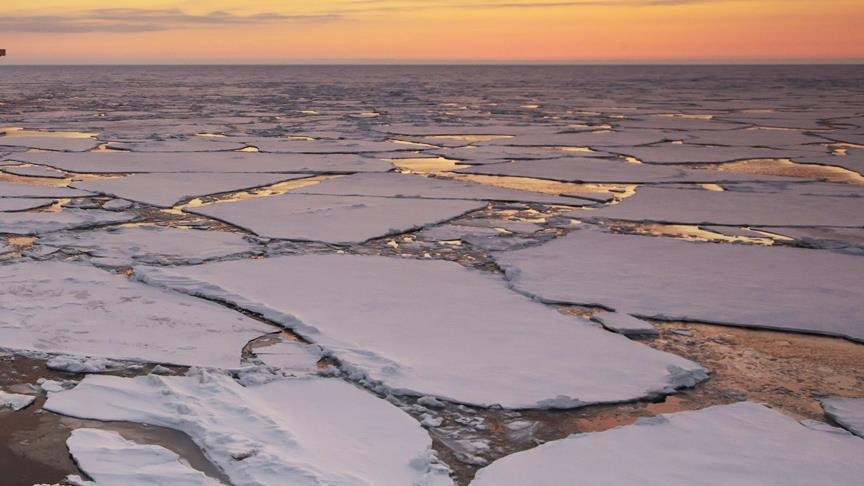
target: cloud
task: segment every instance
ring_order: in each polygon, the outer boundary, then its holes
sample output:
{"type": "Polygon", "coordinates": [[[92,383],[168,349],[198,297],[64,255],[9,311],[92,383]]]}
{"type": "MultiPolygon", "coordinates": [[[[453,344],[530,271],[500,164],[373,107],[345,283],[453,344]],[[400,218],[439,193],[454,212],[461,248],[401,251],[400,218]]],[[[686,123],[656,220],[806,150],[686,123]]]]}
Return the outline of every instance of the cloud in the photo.
{"type": "Polygon", "coordinates": [[[337,14],[289,15],[273,13],[262,13],[251,15],[240,15],[219,11],[199,15],[187,14],[178,9],[158,9],[112,8],[110,9],[95,9],[66,14],[46,15],[6,15],[0,18],[0,32],[62,33],[112,32],[119,33],[152,32],[203,27],[238,25],[280,24],[283,23],[326,22],[338,20],[342,17],[337,14]]]}

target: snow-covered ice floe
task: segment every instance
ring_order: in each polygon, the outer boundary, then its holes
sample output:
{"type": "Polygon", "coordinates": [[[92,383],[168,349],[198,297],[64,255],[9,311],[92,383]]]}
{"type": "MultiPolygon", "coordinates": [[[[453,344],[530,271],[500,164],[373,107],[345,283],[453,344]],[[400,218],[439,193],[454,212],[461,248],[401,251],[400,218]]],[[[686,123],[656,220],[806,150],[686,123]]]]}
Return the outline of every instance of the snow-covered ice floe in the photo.
{"type": "Polygon", "coordinates": [[[93,194],[88,192],[76,189],[65,187],[57,187],[0,181],[0,197],[9,198],[16,197],[51,198],[74,197],[88,196],[93,194]]]}
{"type": "Polygon", "coordinates": [[[50,205],[56,201],[52,199],[40,198],[10,198],[0,197],[0,212],[10,212],[25,211],[50,205]]]}
{"type": "Polygon", "coordinates": [[[864,397],[857,398],[835,397],[830,397],[821,400],[821,404],[825,412],[825,414],[838,424],[854,434],[864,438],[864,397]]]}
{"type": "Polygon", "coordinates": [[[478,472],[471,486],[503,486],[584,484],[617,486],[627,484],[725,486],[729,485],[754,486],[810,486],[816,484],[859,486],[864,475],[864,441],[844,431],[820,422],[799,422],[758,403],[742,402],[737,404],[716,406],[697,411],[684,412],[643,419],[635,424],[602,432],[578,434],[503,458],[478,472]]]}
{"type": "Polygon", "coordinates": [[[94,180],[73,183],[72,186],[80,189],[162,207],[172,207],[179,202],[201,196],[230,192],[271,185],[283,181],[309,177],[309,174],[222,173],[202,173],[190,174],[186,173],[160,174],[144,173],[146,174],[134,174],[126,177],[94,180]]]}
{"type": "Polygon", "coordinates": [[[82,152],[96,148],[101,142],[93,138],[74,138],[43,136],[0,136],[0,147],[11,147],[57,151],[82,152]]]}
{"type": "Polygon", "coordinates": [[[161,446],[140,444],[127,440],[116,432],[98,429],[80,428],[72,431],[66,443],[68,448],[78,467],[92,479],[95,485],[151,486],[155,485],[172,486],[219,486],[221,482],[208,477],[201,472],[184,463],[176,453],[161,446]]]}
{"type": "Polygon", "coordinates": [[[0,233],[8,233],[22,235],[37,235],[57,231],[91,227],[103,225],[128,222],[136,218],[135,214],[131,213],[97,210],[64,209],[57,212],[0,212],[0,233]]]}
{"type": "Polygon", "coordinates": [[[25,262],[0,267],[0,310],[0,340],[6,348],[139,361],[226,368],[239,367],[242,347],[250,340],[272,331],[271,327],[216,304],[141,284],[88,265],[59,262],[25,262]]]}
{"type": "Polygon", "coordinates": [[[285,325],[341,361],[343,367],[355,377],[383,385],[389,393],[439,396],[453,401],[486,406],[497,404],[510,408],[569,408],[593,403],[625,401],[665,393],[694,384],[706,377],[705,370],[691,361],[653,349],[602,329],[591,323],[558,312],[510,291],[499,277],[468,270],[452,262],[347,255],[308,255],[204,264],[192,267],[136,267],[135,276],[150,284],[229,303],[285,325]]]}
{"type": "Polygon", "coordinates": [[[616,205],[588,211],[574,211],[573,216],[581,218],[596,218],[637,221],[748,226],[864,226],[864,211],[860,210],[864,202],[864,192],[856,187],[831,184],[807,184],[799,188],[770,192],[713,191],[698,189],[683,189],[644,187],[637,189],[636,194],[616,205]]]}
{"type": "Polygon", "coordinates": [[[223,257],[251,254],[256,250],[256,245],[242,234],[219,231],[206,231],[156,226],[140,226],[115,228],[85,232],[55,233],[40,237],[39,244],[48,247],[74,249],[90,254],[96,264],[119,266],[135,263],[164,264],[188,263],[192,264],[223,257]]]}
{"type": "Polygon", "coordinates": [[[132,378],[97,375],[87,376],[75,389],[51,395],[43,408],[54,412],[81,418],[130,421],[175,429],[188,434],[210,460],[236,485],[386,485],[443,486],[452,484],[446,468],[438,464],[431,450],[431,439],[415,420],[388,402],[341,380],[320,378],[278,380],[262,385],[243,387],[226,375],[200,371],[192,376],[176,377],[149,376],[132,378]]]}
{"type": "Polygon", "coordinates": [[[686,320],[802,331],[843,336],[864,342],[864,289],[861,285],[861,277],[864,273],[864,259],[854,255],[787,247],[773,247],[692,242],[660,237],[612,234],[584,228],[540,246],[509,252],[496,253],[494,257],[515,290],[547,302],[598,305],[636,315],[661,319],[686,320]]]}
{"type": "Polygon", "coordinates": [[[21,410],[34,402],[36,397],[29,395],[10,393],[0,390],[0,409],[9,408],[15,411],[21,410]]]}
{"type": "Polygon", "coordinates": [[[298,173],[387,171],[392,169],[392,165],[382,160],[367,158],[351,154],[319,154],[312,156],[304,154],[276,154],[233,152],[196,152],[174,153],[150,152],[89,152],[80,154],[56,152],[29,153],[13,154],[8,157],[13,160],[48,166],[67,171],[83,173],[140,173],[157,172],[172,173],[195,172],[217,172],[238,173],[249,172],[298,173]]]}
{"type": "Polygon", "coordinates": [[[265,237],[309,241],[321,241],[336,244],[346,244],[362,242],[375,238],[408,231],[455,218],[469,212],[484,207],[485,203],[473,201],[315,195],[289,193],[282,195],[211,204],[187,209],[190,213],[203,215],[223,221],[265,237]]]}

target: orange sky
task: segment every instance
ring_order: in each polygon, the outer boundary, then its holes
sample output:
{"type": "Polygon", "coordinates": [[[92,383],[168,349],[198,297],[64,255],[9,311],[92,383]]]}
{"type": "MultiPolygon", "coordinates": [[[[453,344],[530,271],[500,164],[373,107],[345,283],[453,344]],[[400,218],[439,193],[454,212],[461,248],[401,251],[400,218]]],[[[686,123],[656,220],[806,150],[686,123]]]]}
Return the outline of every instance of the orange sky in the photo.
{"type": "Polygon", "coordinates": [[[103,0],[3,0],[0,6],[0,46],[10,51],[3,63],[223,63],[458,61],[570,61],[574,62],[657,61],[839,61],[864,60],[864,0],[540,0],[262,0],[141,0],[108,2],[103,0]]]}

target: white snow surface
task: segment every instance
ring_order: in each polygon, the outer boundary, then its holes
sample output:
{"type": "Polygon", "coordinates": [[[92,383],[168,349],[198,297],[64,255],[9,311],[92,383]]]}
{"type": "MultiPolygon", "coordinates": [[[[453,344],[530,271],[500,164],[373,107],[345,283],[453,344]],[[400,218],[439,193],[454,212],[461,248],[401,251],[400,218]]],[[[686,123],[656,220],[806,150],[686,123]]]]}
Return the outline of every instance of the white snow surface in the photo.
{"type": "Polygon", "coordinates": [[[435,396],[458,402],[487,406],[498,404],[510,408],[569,408],[592,403],[622,401],[669,392],[679,387],[692,385],[705,377],[704,370],[691,361],[652,349],[577,318],[565,316],[545,306],[510,291],[500,278],[468,270],[452,262],[347,255],[305,255],[217,263],[181,268],[136,267],[135,276],[147,283],[230,303],[289,327],[333,356],[356,378],[380,382],[390,393],[435,396]]]}
{"type": "Polygon", "coordinates": [[[854,255],[806,249],[692,242],[662,237],[610,234],[591,229],[582,229],[537,247],[495,254],[495,260],[504,270],[514,289],[547,302],[598,305],[645,317],[773,328],[836,335],[864,341],[864,287],[860,285],[864,267],[864,259],[854,255]]]}
{"type": "Polygon", "coordinates": [[[816,484],[859,486],[864,473],[864,441],[844,431],[819,423],[818,427],[805,425],[759,404],[742,402],[644,419],[636,424],[595,433],[578,434],[505,457],[478,472],[471,486],[555,486],[569,484],[581,484],[617,486],[627,484],[666,486],[729,486],[808,486],[816,484]]]}
{"type": "Polygon", "coordinates": [[[830,397],[821,400],[821,404],[827,416],[828,416],[838,424],[854,434],[864,438],[864,397],[857,398],[837,397],[830,397]]]}
{"type": "MultiPolygon", "coordinates": [[[[731,191],[720,192],[697,189],[683,189],[648,187],[641,187],[636,190],[636,194],[615,205],[588,211],[576,211],[570,214],[578,218],[598,218],[691,224],[709,224],[743,226],[864,226],[864,213],[861,209],[864,202],[861,198],[840,195],[810,195],[808,186],[801,189],[789,189],[768,193],[731,191]]],[[[815,184],[815,194],[821,184],[815,184]]]]}
{"type": "Polygon", "coordinates": [[[87,265],[61,262],[25,262],[0,267],[0,342],[8,348],[104,358],[223,368],[239,367],[242,347],[250,340],[274,329],[219,305],[184,295],[150,287],[87,265]]]}
{"type": "Polygon", "coordinates": [[[269,366],[275,367],[289,371],[304,372],[315,372],[317,369],[317,363],[324,356],[320,346],[307,344],[292,340],[287,340],[268,346],[254,349],[254,354],[264,363],[269,366]]]}
{"type": "Polygon", "coordinates": [[[418,423],[388,402],[341,380],[320,378],[279,380],[253,387],[243,387],[225,375],[200,371],[192,376],[178,377],[147,376],[134,378],[94,375],[87,376],[74,390],[51,395],[44,406],[46,410],[82,418],[131,421],[176,429],[189,435],[211,461],[238,486],[289,484],[295,486],[328,484],[334,486],[443,486],[452,484],[445,468],[432,462],[431,440],[418,423]]]}
{"type": "Polygon", "coordinates": [[[34,402],[36,397],[28,395],[10,393],[0,390],[0,409],[5,408],[10,408],[15,411],[21,410],[34,402]]]}
{"type": "Polygon", "coordinates": [[[162,173],[158,174],[145,173],[131,175],[121,178],[99,179],[73,183],[72,186],[80,189],[162,207],[172,207],[179,202],[201,196],[237,191],[279,183],[283,181],[310,177],[306,174],[223,173],[162,173]]]}
{"type": "Polygon", "coordinates": [[[66,443],[70,453],[81,470],[91,478],[96,486],[155,486],[216,486],[222,483],[207,476],[181,461],[177,453],[158,445],[145,445],[129,441],[116,432],[105,430],[85,428],[80,428],[72,431],[66,443]]]}
{"type": "Polygon", "coordinates": [[[172,153],[148,152],[89,152],[80,154],[39,152],[39,153],[10,154],[9,159],[49,166],[72,172],[97,173],[136,173],[159,172],[171,173],[194,172],[270,172],[275,173],[286,172],[295,173],[388,171],[392,169],[392,164],[384,161],[351,154],[276,154],[237,152],[194,152],[172,153]]]}
{"type": "Polygon", "coordinates": [[[64,209],[58,212],[0,212],[0,233],[8,233],[22,235],[35,235],[57,231],[89,227],[107,224],[122,223],[135,219],[136,215],[131,213],[97,210],[64,209]]]}
{"type": "Polygon", "coordinates": [[[256,250],[256,246],[241,234],[221,231],[206,231],[157,226],[137,226],[85,232],[63,233],[56,233],[40,237],[38,244],[58,248],[74,248],[92,255],[95,263],[118,266],[129,265],[136,262],[153,264],[196,263],[227,256],[249,254],[256,250]]]}
{"type": "Polygon", "coordinates": [[[288,194],[212,204],[185,209],[185,211],[218,219],[265,237],[311,241],[321,241],[336,244],[348,244],[408,231],[455,218],[474,210],[481,209],[486,204],[476,201],[313,195],[288,193],[288,194]]]}
{"type": "Polygon", "coordinates": [[[516,202],[530,202],[567,205],[583,205],[587,203],[572,198],[503,188],[466,181],[455,180],[444,177],[430,177],[419,175],[395,173],[365,173],[330,179],[314,185],[297,189],[292,193],[318,194],[352,196],[375,196],[395,198],[459,199],[516,202]]]}
{"type": "Polygon", "coordinates": [[[121,364],[108,359],[77,356],[69,356],[62,355],[52,357],[45,363],[46,367],[50,369],[74,373],[99,373],[113,369],[122,368],[121,364]]]}

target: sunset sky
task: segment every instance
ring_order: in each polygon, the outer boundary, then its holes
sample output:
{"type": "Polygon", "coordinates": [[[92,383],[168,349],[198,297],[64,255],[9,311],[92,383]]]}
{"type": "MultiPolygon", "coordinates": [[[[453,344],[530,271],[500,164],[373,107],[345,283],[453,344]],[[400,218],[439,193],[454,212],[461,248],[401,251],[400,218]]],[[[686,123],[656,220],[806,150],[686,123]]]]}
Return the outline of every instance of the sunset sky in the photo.
{"type": "Polygon", "coordinates": [[[582,1],[468,0],[148,0],[126,1],[76,0],[3,0],[0,4],[0,47],[9,51],[3,63],[27,64],[48,63],[274,63],[341,62],[656,62],[861,61],[864,55],[864,0],[586,0],[582,1]]]}

